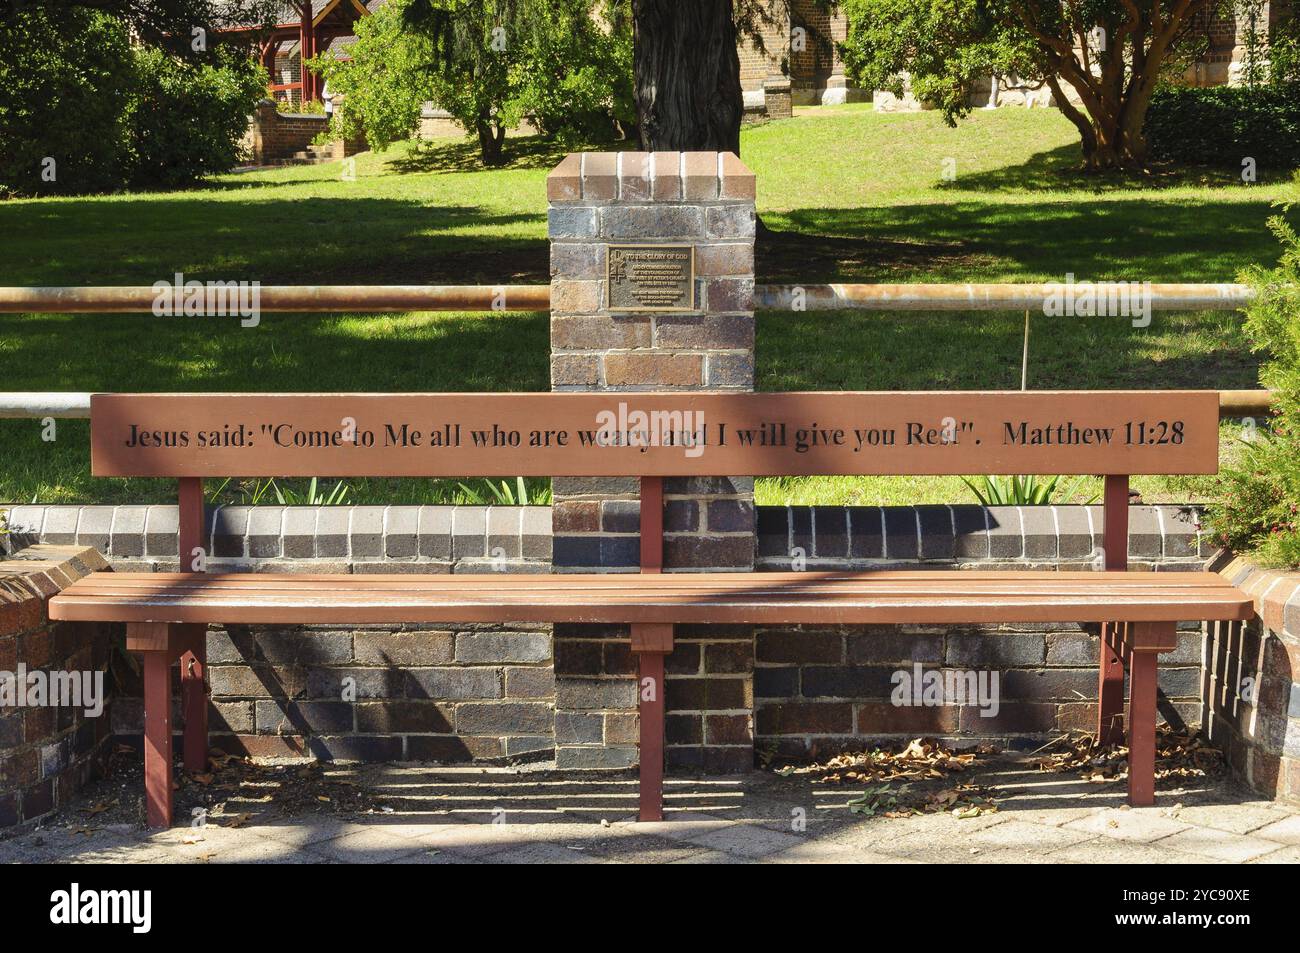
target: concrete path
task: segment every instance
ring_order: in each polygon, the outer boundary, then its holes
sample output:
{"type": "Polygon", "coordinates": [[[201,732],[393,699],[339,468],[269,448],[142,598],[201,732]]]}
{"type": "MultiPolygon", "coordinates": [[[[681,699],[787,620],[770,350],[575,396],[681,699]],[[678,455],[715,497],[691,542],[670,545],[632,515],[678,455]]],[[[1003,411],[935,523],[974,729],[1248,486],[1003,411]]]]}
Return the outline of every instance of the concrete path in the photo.
{"type": "Polygon", "coordinates": [[[202,825],[151,833],[119,819],[97,825],[93,791],[45,828],[0,841],[0,863],[708,863],[755,862],[800,863],[1300,863],[1300,810],[1268,802],[1228,781],[1190,783],[1184,789],[1160,789],[1157,808],[1124,808],[1122,785],[1087,783],[1072,775],[1049,775],[1008,757],[988,766],[978,777],[960,776],[999,792],[998,811],[962,819],[943,813],[904,817],[862,816],[845,807],[863,789],[821,784],[766,773],[668,782],[669,819],[648,825],[632,820],[636,784],[631,777],[599,778],[535,769],[440,768],[419,766],[336,766],[326,770],[337,783],[362,786],[380,807],[372,812],[341,815],[316,810],[287,817],[255,790],[225,802],[225,815],[213,815],[202,825]]]}

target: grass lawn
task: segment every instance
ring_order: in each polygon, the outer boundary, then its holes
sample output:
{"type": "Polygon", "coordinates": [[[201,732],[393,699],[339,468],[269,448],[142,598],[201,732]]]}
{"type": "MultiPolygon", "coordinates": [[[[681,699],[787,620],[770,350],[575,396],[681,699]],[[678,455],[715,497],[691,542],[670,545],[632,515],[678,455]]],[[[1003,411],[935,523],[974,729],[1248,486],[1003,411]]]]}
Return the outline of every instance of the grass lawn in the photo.
{"type": "MultiPolygon", "coordinates": [[[[1069,171],[1078,157],[1072,127],[1055,112],[1007,109],[978,113],[954,130],[932,113],[886,115],[851,106],[818,109],[745,131],[742,152],[759,177],[759,208],[773,235],[759,244],[759,281],[1032,281],[1064,278],[1169,281],[1231,281],[1246,263],[1276,259],[1275,245],[1263,226],[1273,202],[1298,193],[1290,176],[1263,170],[1261,183],[1246,187],[1229,174],[1194,172],[1136,183],[1087,179],[1069,171]],[[945,159],[954,159],[955,181],[944,181],[945,159]]],[[[0,258],[5,285],[151,284],[181,270],[186,278],[255,280],[270,283],[527,283],[548,281],[543,177],[561,153],[543,142],[518,142],[508,169],[480,171],[468,143],[358,156],[356,181],[342,181],[338,164],[229,175],[198,191],[0,203],[0,258]]],[[[7,390],[376,390],[547,390],[548,326],[545,314],[265,315],[257,329],[239,328],[237,320],[61,315],[0,315],[0,363],[7,390]]],[[[893,389],[1018,387],[1023,313],[763,313],[759,315],[757,369],[759,389],[893,389]]],[[[1239,314],[1157,314],[1150,328],[1133,328],[1126,319],[1035,319],[1031,340],[1030,387],[1253,387],[1257,362],[1242,339],[1239,314]]],[[[61,421],[55,443],[42,442],[36,421],[0,421],[0,500],[58,502],[167,501],[172,488],[162,481],[91,480],[85,422],[61,421]]],[[[969,500],[969,491],[953,478],[761,481],[760,502],[911,502],[969,500]]],[[[455,481],[351,481],[354,502],[425,502],[454,498],[455,481]]],[[[1137,483],[1149,499],[1187,498],[1189,487],[1153,478],[1137,483]]]]}

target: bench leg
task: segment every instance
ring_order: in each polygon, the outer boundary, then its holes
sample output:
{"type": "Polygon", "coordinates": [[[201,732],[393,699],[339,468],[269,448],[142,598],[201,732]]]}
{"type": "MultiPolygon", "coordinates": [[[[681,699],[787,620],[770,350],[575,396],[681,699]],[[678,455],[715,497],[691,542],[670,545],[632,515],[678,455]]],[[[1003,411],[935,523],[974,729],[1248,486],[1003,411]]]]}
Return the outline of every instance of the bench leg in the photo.
{"type": "Polygon", "coordinates": [[[664,670],[665,654],[658,652],[639,652],[638,657],[639,704],[639,821],[661,821],[663,817],[664,740],[665,731],[664,670]]]}
{"type": "Polygon", "coordinates": [[[1129,767],[1128,802],[1132,807],[1151,806],[1154,802],[1154,773],[1157,703],[1158,652],[1149,650],[1143,651],[1134,650],[1130,655],[1129,767]]]}
{"type": "Polygon", "coordinates": [[[1097,743],[1102,746],[1121,743],[1123,739],[1124,679],[1124,662],[1118,646],[1119,634],[1116,629],[1124,623],[1106,623],[1102,625],[1100,646],[1097,743]]]}
{"type": "Polygon", "coordinates": [[[181,626],[183,643],[189,647],[180,657],[182,705],[184,721],[183,744],[183,758],[185,771],[199,773],[206,770],[208,755],[208,703],[206,685],[206,626],[196,625],[181,626]]]}
{"type": "Polygon", "coordinates": [[[173,809],[172,774],[172,703],[170,677],[171,652],[153,650],[142,652],[144,675],[144,714],[145,726],[144,749],[147,820],[149,828],[165,828],[171,825],[173,809]]]}

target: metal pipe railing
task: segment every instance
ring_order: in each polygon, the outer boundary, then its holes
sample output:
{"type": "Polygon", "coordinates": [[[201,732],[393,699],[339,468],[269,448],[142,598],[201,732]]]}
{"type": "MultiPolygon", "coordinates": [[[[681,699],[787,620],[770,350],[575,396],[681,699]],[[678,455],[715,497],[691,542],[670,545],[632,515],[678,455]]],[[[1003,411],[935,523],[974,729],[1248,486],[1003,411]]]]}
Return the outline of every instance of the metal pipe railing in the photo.
{"type": "MultiPolygon", "coordinates": [[[[758,284],[755,289],[755,307],[766,310],[901,310],[942,311],[1041,310],[1054,295],[1071,294],[1078,299],[1087,283],[1066,284],[1040,283],[1014,284],[758,284]]],[[[549,310],[550,285],[465,286],[435,285],[363,286],[343,285],[265,285],[257,288],[257,308],[264,312],[536,311],[549,310]]],[[[152,313],[161,294],[173,294],[171,284],[166,292],[148,286],[40,287],[0,287],[0,313],[54,312],[59,313],[152,313]]],[[[1145,301],[1153,311],[1186,310],[1236,310],[1252,299],[1251,288],[1241,284],[1140,284],[1117,282],[1094,284],[1101,300],[1112,288],[1129,295],[1128,302],[1145,301]]]]}
{"type": "MultiPolygon", "coordinates": [[[[549,285],[463,286],[423,285],[367,286],[333,285],[265,285],[256,287],[256,306],[259,312],[548,311],[550,300],[549,285]]],[[[183,292],[168,284],[165,291],[151,286],[36,287],[0,287],[0,313],[52,312],[57,313],[152,313],[163,294],[179,314],[183,304],[183,292]]],[[[226,313],[235,313],[235,305],[247,306],[250,291],[231,288],[214,289],[212,295],[227,303],[226,313]]]]}
{"type": "MultiPolygon", "coordinates": [[[[65,419],[90,418],[90,393],[76,392],[0,392],[0,419],[38,419],[46,417],[65,419]]],[[[1220,416],[1226,418],[1264,416],[1268,414],[1272,401],[1272,393],[1267,390],[1220,391],[1220,416]]]]}
{"type": "MultiPolygon", "coordinates": [[[[1086,292],[1086,282],[1072,283],[892,284],[766,284],[755,287],[756,308],[768,310],[973,311],[1041,311],[1054,296],[1077,302],[1086,292]]],[[[1145,301],[1152,311],[1189,310],[1238,310],[1254,296],[1249,286],[1229,283],[1179,284],[1096,282],[1091,285],[1099,301],[1105,301],[1111,292],[1131,306],[1145,301]]]]}

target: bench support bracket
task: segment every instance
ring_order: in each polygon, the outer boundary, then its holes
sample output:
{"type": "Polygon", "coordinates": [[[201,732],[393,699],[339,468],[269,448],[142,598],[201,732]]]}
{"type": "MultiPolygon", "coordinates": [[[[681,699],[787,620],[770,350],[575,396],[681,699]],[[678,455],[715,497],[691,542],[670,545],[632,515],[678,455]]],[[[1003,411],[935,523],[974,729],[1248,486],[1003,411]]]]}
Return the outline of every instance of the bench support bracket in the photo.
{"type": "MultiPolygon", "coordinates": [[[[206,625],[174,625],[174,645],[182,646],[180,664],[183,728],[183,757],[185,770],[194,773],[203,772],[207,766],[208,744],[208,703],[206,681],[206,625]]],[[[194,550],[202,548],[204,511],[202,478],[181,478],[179,482],[179,568],[181,572],[199,571],[194,550]]]]}
{"type": "Polygon", "coordinates": [[[173,812],[172,771],[173,744],[172,727],[171,666],[174,656],[169,641],[169,626],[162,623],[128,623],[127,628],[127,648],[142,655],[144,682],[144,770],[147,825],[151,828],[165,828],[171,825],[173,812]]]}
{"type": "Polygon", "coordinates": [[[1159,653],[1176,648],[1176,623],[1170,622],[1130,623],[1127,634],[1130,684],[1129,717],[1129,765],[1128,802],[1133,807],[1154,805],[1154,771],[1155,759],[1159,653]]]}
{"type": "MultiPolygon", "coordinates": [[[[1121,623],[1102,623],[1100,644],[1097,739],[1099,745],[1115,744],[1122,742],[1124,729],[1124,673],[1122,656],[1117,647],[1124,635],[1121,623]]],[[[1103,568],[1108,571],[1126,571],[1128,563],[1129,511],[1130,478],[1125,475],[1108,475],[1104,478],[1102,546],[1103,568]]]]}

